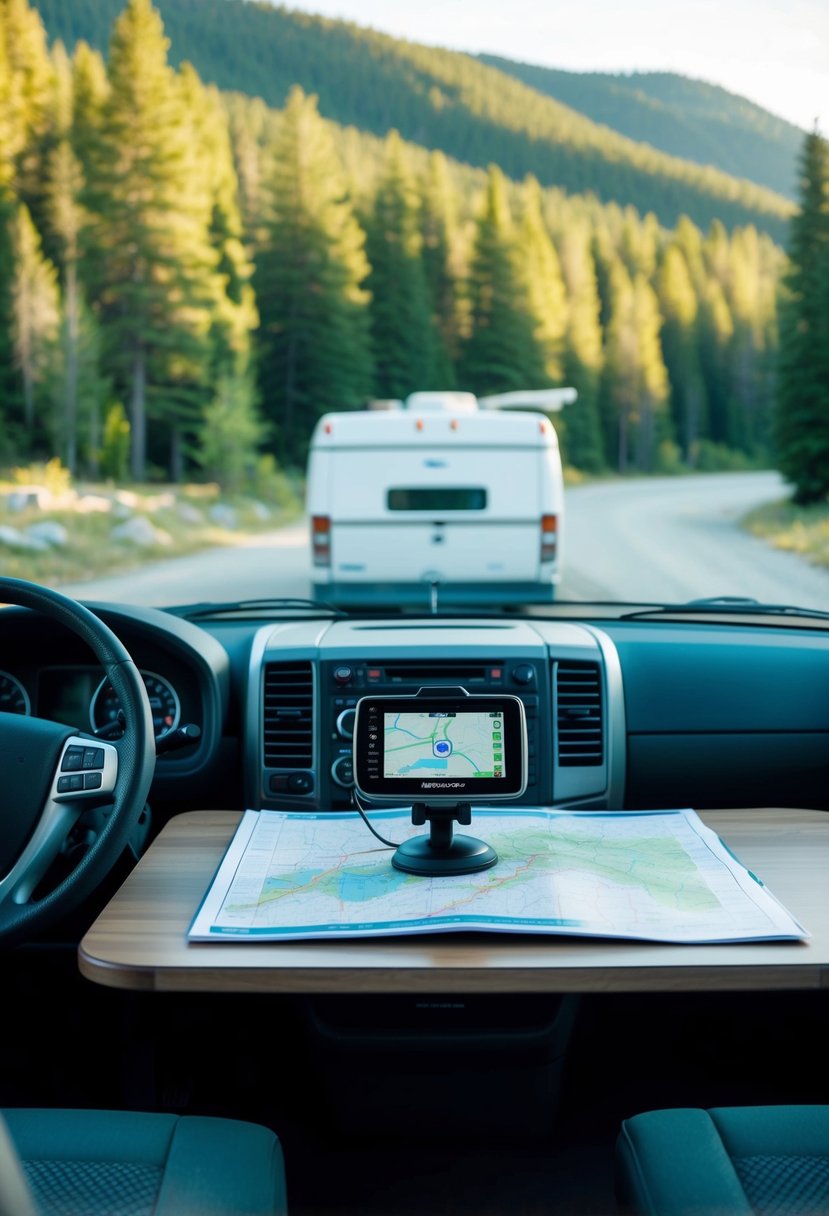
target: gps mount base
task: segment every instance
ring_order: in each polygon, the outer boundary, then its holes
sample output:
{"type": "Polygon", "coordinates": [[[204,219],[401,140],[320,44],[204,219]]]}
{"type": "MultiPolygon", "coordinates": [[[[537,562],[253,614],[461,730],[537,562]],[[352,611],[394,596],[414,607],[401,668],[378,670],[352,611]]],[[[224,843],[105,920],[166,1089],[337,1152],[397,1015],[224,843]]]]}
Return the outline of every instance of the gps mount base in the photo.
{"type": "Polygon", "coordinates": [[[443,806],[415,803],[412,808],[412,823],[417,827],[429,822],[430,828],[429,835],[418,836],[403,842],[392,856],[392,865],[399,870],[422,876],[439,876],[467,874],[487,869],[494,865],[498,859],[496,851],[483,841],[466,835],[453,836],[453,823],[456,819],[462,826],[471,824],[471,803],[461,803],[443,806]]]}

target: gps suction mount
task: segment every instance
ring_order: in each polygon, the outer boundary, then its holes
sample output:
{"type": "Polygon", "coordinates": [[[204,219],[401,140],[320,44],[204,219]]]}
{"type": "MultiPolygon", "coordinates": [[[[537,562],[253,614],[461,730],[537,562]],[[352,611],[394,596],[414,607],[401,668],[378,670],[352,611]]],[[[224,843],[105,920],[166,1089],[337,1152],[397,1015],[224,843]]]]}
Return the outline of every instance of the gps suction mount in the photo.
{"type": "MultiPolygon", "coordinates": [[[[423,876],[447,876],[469,874],[487,869],[495,865],[498,859],[496,851],[482,840],[466,835],[454,835],[454,821],[465,827],[472,823],[471,802],[444,803],[417,801],[412,805],[412,824],[419,827],[429,823],[429,834],[412,838],[400,844],[392,857],[392,866],[401,871],[423,876]]],[[[437,698],[455,695],[470,696],[465,688],[439,688],[421,689],[418,696],[428,693],[437,698]]],[[[433,592],[436,598],[436,589],[433,583],[433,592]]]]}
{"type": "Polygon", "coordinates": [[[472,820],[471,804],[467,802],[447,805],[440,805],[417,802],[412,805],[412,823],[416,826],[430,825],[429,834],[411,838],[399,845],[391,860],[395,869],[422,876],[461,875],[485,870],[494,865],[498,859],[496,851],[483,841],[471,836],[453,834],[453,821],[465,826],[470,825],[472,820]]]}

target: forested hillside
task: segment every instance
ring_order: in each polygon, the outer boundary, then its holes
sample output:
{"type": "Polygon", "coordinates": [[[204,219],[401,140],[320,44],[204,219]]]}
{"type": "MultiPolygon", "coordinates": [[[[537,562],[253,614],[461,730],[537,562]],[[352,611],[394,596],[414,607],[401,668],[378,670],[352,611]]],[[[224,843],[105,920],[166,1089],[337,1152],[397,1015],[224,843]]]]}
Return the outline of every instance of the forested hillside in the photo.
{"type": "Polygon", "coordinates": [[[798,156],[805,135],[802,131],[751,102],[720,87],[671,73],[632,73],[627,75],[570,72],[517,62],[490,55],[480,55],[481,61],[523,81],[529,86],[632,139],[695,162],[709,165],[763,185],[787,197],[794,198],[798,156]]]}
{"type": "MultiPolygon", "coordinates": [[[[729,228],[750,222],[782,241],[791,206],[775,193],[709,167],[695,165],[620,136],[511,77],[466,55],[419,46],[349,24],[242,0],[158,0],[175,65],[187,58],[206,82],[261,97],[271,105],[281,107],[294,83],[318,97],[321,114],[336,121],[383,136],[394,127],[407,139],[479,168],[495,163],[513,180],[532,172],[543,186],[556,185],[570,193],[591,191],[601,200],[653,212],[663,224],[673,226],[684,213],[703,228],[716,219],[729,228]]],[[[71,48],[79,37],[104,52],[121,0],[36,0],[49,34],[71,48]]]]}
{"type": "Polygon", "coordinates": [[[648,472],[747,466],[767,459],[773,403],[778,290],[785,259],[779,246],[752,224],[728,229],[719,219],[702,228],[686,216],[667,228],[651,213],[542,185],[532,174],[514,182],[496,164],[478,170],[388,132],[383,138],[324,120],[315,99],[295,84],[283,108],[204,85],[193,66],[172,67],[160,11],[147,0],[127,0],[112,27],[106,58],[81,41],[71,53],[49,39],[30,0],[0,0],[0,459],[7,463],[58,456],[73,473],[133,478],[207,476],[229,486],[253,486],[270,466],[303,469],[311,428],[322,413],[431,388],[459,388],[480,394],[571,383],[579,400],[556,419],[566,459],[580,469],[648,472]]]}

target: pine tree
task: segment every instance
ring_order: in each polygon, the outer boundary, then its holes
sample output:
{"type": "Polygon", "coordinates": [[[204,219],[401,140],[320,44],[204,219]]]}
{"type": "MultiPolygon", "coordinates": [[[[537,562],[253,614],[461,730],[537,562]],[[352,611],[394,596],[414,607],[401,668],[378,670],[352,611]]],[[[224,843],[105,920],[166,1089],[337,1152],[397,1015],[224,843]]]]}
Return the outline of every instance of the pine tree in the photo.
{"type": "Polygon", "coordinates": [[[98,477],[102,442],[102,419],[112,399],[112,383],[102,371],[101,334],[96,318],[81,297],[77,316],[70,341],[67,331],[69,324],[65,309],[62,316],[49,379],[49,390],[51,402],[51,451],[58,453],[68,452],[70,446],[67,434],[66,402],[70,392],[74,389],[78,406],[74,430],[75,472],[93,478],[98,477]],[[73,355],[70,363],[66,357],[70,350],[73,355]]]}
{"type": "Polygon", "coordinates": [[[264,131],[273,114],[259,98],[244,98],[240,95],[222,94],[222,103],[226,111],[230,140],[239,190],[239,203],[244,229],[253,237],[258,231],[262,214],[262,154],[265,141],[264,131]]]}
{"type": "Polygon", "coordinates": [[[642,218],[633,207],[627,206],[624,211],[617,244],[617,250],[633,279],[639,273],[649,280],[655,275],[660,237],[658,222],[653,214],[649,213],[642,218]]]}
{"type": "Polygon", "coordinates": [[[634,299],[633,320],[638,341],[640,377],[639,400],[635,447],[637,469],[651,473],[660,467],[665,449],[672,441],[672,430],[668,411],[669,383],[659,339],[662,320],[656,295],[645,275],[640,273],[634,280],[634,299]]]}
{"type": "Polygon", "coordinates": [[[375,394],[381,398],[402,399],[415,390],[439,387],[435,377],[436,341],[427,281],[421,255],[422,247],[416,190],[404,160],[403,148],[397,132],[392,131],[386,139],[384,169],[366,225],[366,251],[371,269],[366,286],[371,295],[370,311],[375,367],[375,394]]]}
{"type": "Polygon", "coordinates": [[[450,178],[446,157],[436,150],[430,154],[426,172],[421,182],[421,212],[422,260],[430,293],[433,320],[436,336],[434,363],[434,378],[436,383],[447,388],[453,388],[455,381],[454,365],[457,360],[462,322],[460,286],[463,276],[462,253],[459,226],[459,200],[456,188],[450,178]]]}
{"type": "Polygon", "coordinates": [[[733,404],[729,442],[734,447],[756,457],[767,450],[773,407],[772,367],[776,354],[777,328],[776,295],[781,269],[770,242],[750,226],[734,231],[730,244],[730,297],[735,330],[732,348],[733,404]]]}
{"type": "Polygon", "coordinates": [[[697,326],[697,343],[707,408],[707,426],[706,437],[716,444],[727,445],[729,437],[733,386],[731,366],[731,357],[734,325],[727,299],[718,279],[713,276],[707,280],[699,307],[697,326]]]}
{"type": "Polygon", "coordinates": [[[13,102],[14,83],[7,48],[5,10],[0,4],[0,458],[8,458],[12,444],[11,434],[15,409],[20,406],[20,378],[13,364],[11,333],[11,294],[14,262],[12,244],[12,223],[15,207],[13,188],[16,144],[15,135],[16,126],[13,102]]]}
{"type": "Polygon", "coordinates": [[[240,493],[250,484],[252,472],[256,464],[258,450],[265,436],[265,429],[259,413],[256,388],[251,375],[231,372],[226,372],[218,378],[214,395],[204,413],[204,423],[198,442],[198,461],[209,477],[217,482],[228,493],[240,493]]]}
{"type": "Polygon", "coordinates": [[[13,68],[9,45],[8,22],[4,0],[0,0],[0,187],[10,191],[15,177],[15,160],[26,140],[19,99],[20,81],[17,73],[13,68]]]}
{"type": "Polygon", "coordinates": [[[611,267],[611,314],[607,332],[606,353],[603,382],[603,407],[607,440],[615,439],[615,465],[620,473],[634,468],[641,472],[652,472],[659,463],[661,446],[669,440],[670,430],[667,419],[668,380],[659,342],[660,317],[656,296],[643,274],[638,274],[632,279],[623,263],[618,258],[611,267]]]}
{"type": "Polygon", "coordinates": [[[323,412],[361,407],[371,395],[373,374],[368,309],[369,297],[363,286],[369,270],[364,250],[365,238],[344,189],[342,174],[330,130],[319,116],[316,100],[295,87],[289,97],[276,147],[264,242],[257,252],[254,284],[261,318],[259,372],[265,419],[275,424],[281,457],[294,467],[304,463],[314,423],[323,412]]]}
{"type": "Polygon", "coordinates": [[[128,401],[131,432],[131,475],[139,481],[146,476],[149,437],[154,438],[153,454],[163,458],[162,440],[168,445],[172,475],[180,473],[183,438],[194,428],[203,404],[210,353],[209,331],[216,256],[210,245],[205,202],[198,190],[192,123],[183,104],[179,83],[167,62],[168,44],[159,15],[148,0],[130,0],[115,26],[109,54],[109,99],[99,134],[91,143],[85,199],[91,218],[85,233],[85,268],[91,296],[103,323],[108,362],[117,390],[128,401]],[[148,417],[154,421],[154,435],[148,433],[148,417]]]}
{"type": "Polygon", "coordinates": [[[780,470],[793,486],[795,500],[804,503],[823,501],[829,493],[829,143],[815,130],[805,138],[800,164],[799,210],[792,221],[788,249],[790,266],[784,282],[785,292],[781,308],[776,421],[776,440],[780,470]]]}
{"type": "Polygon", "coordinates": [[[703,249],[703,238],[700,229],[692,222],[688,216],[683,215],[679,219],[672,235],[672,241],[682,252],[691,280],[694,289],[699,299],[703,292],[707,278],[707,274],[704,262],[703,249]]]}
{"type": "Polygon", "coordinates": [[[74,149],[82,165],[87,165],[95,156],[103,123],[104,110],[108,99],[109,89],[106,66],[101,55],[83,42],[79,42],[75,48],[72,60],[73,77],[72,82],[72,140],[74,149]]]}
{"type": "Polygon", "coordinates": [[[548,383],[545,373],[543,352],[535,336],[536,321],[530,313],[516,251],[515,234],[507,198],[506,181],[499,167],[490,166],[483,207],[478,219],[469,282],[471,332],[462,349],[461,378],[464,388],[481,395],[543,386],[548,383]]]}
{"type": "Polygon", "coordinates": [[[523,207],[517,235],[518,262],[524,283],[528,309],[535,323],[534,336],[542,352],[546,379],[552,385],[560,384],[563,372],[563,357],[564,339],[567,322],[565,289],[558,255],[543,218],[540,186],[536,179],[531,176],[525,180],[522,196],[523,207]]]}
{"type": "Polygon", "coordinates": [[[52,121],[52,142],[45,164],[44,203],[45,223],[51,237],[62,282],[63,314],[60,339],[62,372],[56,383],[56,410],[59,420],[56,428],[59,446],[66,466],[73,475],[77,472],[78,448],[78,418],[82,295],[79,279],[80,235],[84,220],[81,199],[84,186],[83,171],[72,145],[73,102],[72,97],[72,68],[61,45],[54,51],[55,84],[52,121]]]}
{"type": "Polygon", "coordinates": [[[599,394],[603,359],[601,330],[599,322],[600,305],[594,264],[590,251],[589,222],[573,220],[560,236],[560,257],[567,293],[567,325],[562,377],[565,384],[576,387],[578,400],[564,411],[562,434],[566,461],[577,468],[589,472],[598,472],[605,467],[599,412],[599,394]]]}
{"type": "Polygon", "coordinates": [[[192,67],[184,64],[181,73],[181,84],[184,103],[193,123],[194,147],[193,171],[199,178],[197,191],[203,196],[209,241],[216,255],[216,272],[213,278],[211,333],[211,380],[224,376],[245,378],[251,363],[251,333],[259,323],[252,284],[253,264],[243,240],[243,228],[238,196],[239,188],[232,153],[227,115],[216,89],[205,89],[192,67]]]}
{"type": "Polygon", "coordinates": [[[674,432],[679,440],[684,460],[688,464],[694,464],[697,445],[706,428],[704,389],[697,346],[697,323],[698,303],[685,256],[679,244],[672,240],[665,250],[657,275],[657,292],[664,321],[661,332],[661,346],[670,384],[671,406],[674,432]]]}
{"type": "Polygon", "coordinates": [[[36,443],[36,423],[40,431],[51,421],[40,418],[39,408],[45,401],[44,386],[48,384],[60,321],[59,293],[56,268],[43,256],[40,239],[27,208],[22,203],[18,208],[13,227],[14,273],[12,283],[12,333],[14,361],[22,376],[24,409],[23,422],[30,444],[36,443]]]}
{"type": "Polygon", "coordinates": [[[27,205],[36,222],[40,220],[39,205],[45,137],[47,132],[52,71],[43,24],[39,14],[26,0],[0,0],[0,24],[4,28],[5,56],[10,77],[7,95],[11,140],[7,155],[13,157],[16,195],[27,205]]]}
{"type": "Polygon", "coordinates": [[[16,422],[22,415],[22,380],[15,364],[12,321],[13,311],[12,297],[15,265],[13,237],[13,221],[15,210],[15,202],[8,187],[0,184],[0,460],[8,460],[14,452],[14,434],[16,422]]]}
{"type": "Polygon", "coordinates": [[[727,295],[729,289],[730,265],[729,236],[724,226],[720,220],[713,220],[705,236],[702,249],[704,262],[708,276],[714,276],[727,295]]]}

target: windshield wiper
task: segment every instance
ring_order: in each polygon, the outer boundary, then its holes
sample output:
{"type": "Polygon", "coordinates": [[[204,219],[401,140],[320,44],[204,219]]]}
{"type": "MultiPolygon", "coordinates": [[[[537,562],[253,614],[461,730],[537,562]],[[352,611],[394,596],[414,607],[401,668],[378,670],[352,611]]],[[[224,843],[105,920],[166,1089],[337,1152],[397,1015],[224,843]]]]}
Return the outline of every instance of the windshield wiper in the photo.
{"type": "Polygon", "coordinates": [[[829,611],[786,604],[772,604],[761,602],[751,597],[733,596],[724,595],[695,599],[683,603],[655,605],[639,608],[621,615],[620,619],[632,619],[654,615],[663,615],[697,613],[726,613],[743,615],[792,616],[807,618],[829,619],[829,611]]]}
{"type": "Polygon", "coordinates": [[[279,597],[225,602],[206,601],[168,608],[167,611],[191,620],[229,616],[281,615],[311,619],[322,617],[336,619],[346,618],[349,614],[334,606],[323,601],[293,597],[279,597]]]}

